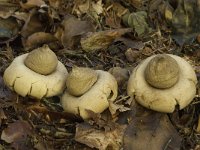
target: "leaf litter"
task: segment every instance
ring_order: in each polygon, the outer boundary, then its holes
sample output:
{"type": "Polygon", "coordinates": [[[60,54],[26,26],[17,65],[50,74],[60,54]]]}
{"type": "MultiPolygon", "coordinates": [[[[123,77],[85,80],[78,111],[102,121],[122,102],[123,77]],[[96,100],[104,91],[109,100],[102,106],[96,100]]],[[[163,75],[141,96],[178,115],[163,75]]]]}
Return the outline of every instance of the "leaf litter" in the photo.
{"type": "Polygon", "coordinates": [[[115,1],[89,0],[84,1],[76,0],[72,1],[56,0],[50,0],[46,1],[40,0],[17,1],[3,0],[0,3],[0,41],[1,46],[0,51],[0,113],[1,135],[0,146],[3,150],[12,148],[17,149],[55,149],[112,149],[116,150],[121,149],[129,150],[152,149],[179,149],[184,150],[193,149],[197,150],[200,146],[199,142],[199,123],[200,77],[199,42],[199,0],[194,0],[190,1],[186,0],[167,1],[155,0],[148,1],[134,0],[115,1]],[[73,116],[64,112],[60,106],[59,101],[59,97],[44,99],[40,102],[34,99],[21,97],[6,88],[3,82],[2,76],[5,69],[10,63],[14,57],[41,46],[47,43],[69,70],[74,66],[90,67],[97,69],[110,70],[117,79],[119,86],[119,94],[116,102],[110,104],[109,109],[100,114],[90,112],[93,116],[91,120],[84,121],[77,116],[73,116]],[[170,53],[178,55],[190,62],[195,70],[198,80],[196,96],[191,104],[185,109],[170,114],[162,114],[147,110],[137,105],[133,97],[128,97],[126,93],[126,84],[131,71],[138,64],[144,59],[155,54],[170,53]],[[127,20],[123,22],[125,13],[130,13],[127,20]],[[121,68],[121,71],[114,71],[113,68],[121,68]]]}

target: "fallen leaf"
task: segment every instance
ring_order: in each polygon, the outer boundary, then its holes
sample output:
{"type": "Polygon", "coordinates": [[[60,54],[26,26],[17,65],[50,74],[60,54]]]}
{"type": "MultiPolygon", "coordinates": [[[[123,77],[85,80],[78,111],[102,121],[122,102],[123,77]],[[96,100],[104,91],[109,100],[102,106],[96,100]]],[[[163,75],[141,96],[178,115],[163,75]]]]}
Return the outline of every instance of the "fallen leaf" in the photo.
{"type": "Polygon", "coordinates": [[[0,1],[0,17],[6,19],[9,17],[11,17],[12,13],[13,15],[15,11],[19,9],[20,6],[18,5],[20,4],[12,3],[9,1],[5,2],[7,1],[0,1]]]}
{"type": "Polygon", "coordinates": [[[104,150],[108,149],[119,150],[122,144],[122,139],[126,126],[124,125],[118,125],[116,128],[109,131],[102,130],[96,129],[87,123],[77,124],[76,129],[75,140],[79,142],[87,145],[92,148],[96,148],[100,150],[104,150]]]}
{"type": "Polygon", "coordinates": [[[18,120],[13,123],[9,124],[7,128],[3,130],[1,135],[1,139],[7,142],[7,143],[11,143],[16,142],[22,139],[24,139],[29,135],[31,135],[32,131],[32,127],[30,126],[28,122],[24,121],[20,121],[18,120]]]}
{"type": "Polygon", "coordinates": [[[115,42],[122,42],[126,47],[127,45],[127,49],[130,48],[140,50],[144,48],[145,44],[141,41],[132,40],[127,38],[121,37],[117,39],[116,38],[115,42]]]}
{"type": "Polygon", "coordinates": [[[119,67],[114,67],[112,68],[111,68],[107,71],[109,72],[114,76],[118,84],[118,86],[121,86],[119,87],[123,86],[124,83],[128,80],[129,74],[127,69],[119,67]]]}
{"type": "Polygon", "coordinates": [[[102,31],[91,33],[86,34],[85,36],[81,38],[81,45],[84,51],[89,52],[93,52],[97,50],[104,49],[105,49],[117,38],[118,38],[124,34],[133,31],[129,28],[124,28],[126,29],[118,29],[102,31]]]}
{"type": "Polygon", "coordinates": [[[45,3],[43,0],[27,0],[26,2],[20,1],[20,4],[22,8],[26,9],[30,9],[36,7],[41,7],[43,5],[44,7],[45,3]]]}
{"type": "Polygon", "coordinates": [[[66,47],[70,47],[70,48],[74,46],[76,43],[77,45],[78,36],[82,35],[88,32],[94,31],[94,29],[92,25],[87,21],[81,21],[74,17],[69,16],[67,17],[63,20],[62,24],[64,28],[64,31],[60,30],[61,31],[57,31],[62,33],[57,33],[57,35],[56,37],[61,40],[63,46],[66,47]]]}
{"type": "Polygon", "coordinates": [[[35,33],[34,33],[28,37],[29,38],[23,40],[23,45],[26,50],[32,49],[42,46],[43,44],[47,44],[52,43],[57,41],[57,38],[53,35],[49,33],[41,32],[37,32],[35,33]]]}
{"type": "Polygon", "coordinates": [[[3,121],[7,119],[7,118],[2,108],[0,108],[0,126],[1,126],[3,121]]]}
{"type": "Polygon", "coordinates": [[[200,31],[200,14],[200,10],[199,8],[200,4],[196,3],[196,0],[190,0],[192,1],[184,0],[179,0],[178,3],[178,5],[173,14],[172,21],[172,28],[173,28],[172,32],[172,36],[175,41],[180,45],[182,45],[185,43],[189,43],[193,42],[193,41],[199,33],[200,31]]]}
{"type": "Polygon", "coordinates": [[[46,25],[47,27],[48,25],[47,21],[45,25],[44,25],[42,21],[41,21],[39,16],[41,15],[38,13],[33,9],[32,10],[29,14],[28,18],[27,18],[25,23],[23,27],[22,26],[21,34],[23,38],[26,38],[36,32],[39,32],[44,31],[46,25]]]}
{"type": "Polygon", "coordinates": [[[139,60],[140,58],[141,60],[141,52],[137,50],[129,48],[130,49],[127,49],[125,53],[126,59],[130,62],[135,62],[139,60]]]}
{"type": "Polygon", "coordinates": [[[2,107],[5,106],[1,103],[5,103],[8,99],[10,101],[14,99],[16,97],[16,93],[13,92],[9,89],[8,89],[4,83],[2,76],[0,76],[0,102],[2,107]]]}
{"type": "Polygon", "coordinates": [[[95,12],[99,15],[99,14],[103,13],[103,7],[102,0],[99,0],[95,3],[96,2],[92,1],[92,7],[95,12]]]}
{"type": "Polygon", "coordinates": [[[147,110],[145,112],[138,114],[136,112],[135,116],[130,116],[133,118],[132,119],[127,128],[124,135],[124,149],[127,150],[144,150],[148,149],[155,150],[168,149],[179,150],[181,145],[181,138],[178,134],[178,133],[173,126],[170,121],[167,115],[147,110]]]}
{"type": "Polygon", "coordinates": [[[7,128],[3,130],[1,135],[1,139],[8,143],[11,143],[11,146],[15,148],[15,149],[19,149],[28,150],[31,148],[31,143],[28,143],[28,137],[32,135],[33,133],[32,128],[27,121],[22,121],[18,120],[13,123],[9,124],[7,128]]]}
{"type": "Polygon", "coordinates": [[[17,35],[20,27],[17,22],[15,18],[14,17],[10,17],[6,19],[4,19],[0,18],[0,42],[3,43],[9,40],[12,40],[12,38],[16,38],[17,35]]]}
{"type": "Polygon", "coordinates": [[[129,13],[125,14],[122,19],[124,24],[129,27],[133,28],[138,35],[139,36],[141,36],[147,33],[151,32],[152,29],[149,26],[147,22],[147,13],[144,11],[137,11],[139,12],[129,13]]]}

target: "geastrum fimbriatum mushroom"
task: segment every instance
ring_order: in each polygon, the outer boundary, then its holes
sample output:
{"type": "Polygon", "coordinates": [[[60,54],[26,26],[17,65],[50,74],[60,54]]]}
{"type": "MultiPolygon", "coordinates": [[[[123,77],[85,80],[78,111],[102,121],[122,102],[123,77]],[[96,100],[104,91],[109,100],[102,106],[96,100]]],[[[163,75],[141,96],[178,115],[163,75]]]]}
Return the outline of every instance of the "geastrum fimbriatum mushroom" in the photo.
{"type": "Polygon", "coordinates": [[[192,101],[195,96],[197,79],[194,71],[191,65],[182,58],[181,57],[169,54],[160,54],[158,55],[154,55],[146,59],[134,69],[129,79],[128,84],[127,91],[129,96],[134,96],[137,102],[145,107],[156,111],[169,113],[174,111],[177,104],[181,110],[188,105],[192,101]]]}
{"type": "Polygon", "coordinates": [[[44,97],[49,97],[57,95],[62,93],[65,87],[66,77],[68,73],[64,65],[59,61],[58,61],[57,57],[53,51],[51,51],[47,45],[43,45],[45,46],[38,48],[34,50],[29,53],[21,55],[15,58],[8,68],[5,71],[3,77],[5,84],[12,90],[13,90],[20,95],[24,97],[28,95],[35,98],[40,99],[44,97]]]}
{"type": "Polygon", "coordinates": [[[100,113],[102,112],[109,107],[109,101],[113,101],[116,99],[117,95],[118,85],[117,87],[117,82],[113,76],[109,73],[105,71],[97,70],[93,70],[89,68],[79,67],[74,67],[70,73],[68,74],[66,84],[67,88],[61,99],[61,103],[64,110],[67,112],[72,114],[81,116],[83,119],[87,119],[91,117],[87,110],[90,110],[96,113],[100,113]]]}

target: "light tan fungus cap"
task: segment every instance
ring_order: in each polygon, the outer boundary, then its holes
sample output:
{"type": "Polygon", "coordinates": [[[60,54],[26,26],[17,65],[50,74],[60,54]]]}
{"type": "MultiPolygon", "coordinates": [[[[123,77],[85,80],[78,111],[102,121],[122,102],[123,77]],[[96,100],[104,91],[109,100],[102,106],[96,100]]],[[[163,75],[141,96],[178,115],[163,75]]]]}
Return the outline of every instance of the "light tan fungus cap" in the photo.
{"type": "Polygon", "coordinates": [[[135,96],[136,101],[145,107],[156,111],[170,113],[174,111],[176,105],[179,105],[179,108],[182,109],[188,105],[193,99],[195,97],[197,80],[194,70],[190,64],[180,57],[174,55],[168,54],[167,57],[170,56],[170,63],[166,63],[164,60],[162,63],[165,67],[168,66],[172,68],[165,68],[163,69],[158,66],[160,62],[156,65],[152,63],[156,68],[153,72],[149,71],[147,71],[149,66],[148,65],[150,61],[157,57],[166,57],[163,55],[154,55],[146,59],[134,69],[129,79],[128,84],[127,91],[129,96],[135,96]],[[164,71],[157,73],[159,77],[152,76],[152,78],[147,79],[151,81],[145,81],[145,72],[151,72],[152,75],[159,70],[164,71]],[[164,74],[165,71],[168,76],[165,76],[161,87],[157,86],[157,83],[151,83],[153,81],[158,81],[156,80],[164,74]],[[176,61],[175,67],[172,67],[173,63],[171,65],[171,57],[176,61]],[[170,86],[169,87],[164,84],[164,79],[168,82],[170,86]],[[173,77],[178,74],[179,78],[173,77]],[[151,84],[155,84],[152,87],[151,84]],[[174,68],[178,67],[177,70],[174,68]],[[176,65],[177,62],[177,67],[176,65]]]}
{"type": "Polygon", "coordinates": [[[98,70],[94,71],[96,72],[98,76],[97,80],[89,90],[82,95],[78,97],[72,95],[66,90],[61,99],[61,103],[63,108],[65,111],[76,115],[80,115],[83,119],[87,119],[91,117],[87,112],[86,110],[90,110],[96,113],[100,113],[102,112],[109,107],[109,101],[113,101],[115,100],[117,96],[117,92],[118,88],[116,79],[109,73],[105,71],[98,70]]]}
{"type": "Polygon", "coordinates": [[[55,71],[48,75],[43,75],[35,72],[27,67],[24,63],[25,60],[28,55],[29,54],[23,54],[23,55],[16,57],[9,67],[5,70],[3,78],[5,83],[10,89],[15,91],[16,92],[20,95],[24,97],[28,95],[38,99],[40,99],[44,97],[49,97],[57,95],[62,93],[65,87],[66,77],[68,73],[65,67],[62,63],[58,61],[58,64],[55,71]]]}

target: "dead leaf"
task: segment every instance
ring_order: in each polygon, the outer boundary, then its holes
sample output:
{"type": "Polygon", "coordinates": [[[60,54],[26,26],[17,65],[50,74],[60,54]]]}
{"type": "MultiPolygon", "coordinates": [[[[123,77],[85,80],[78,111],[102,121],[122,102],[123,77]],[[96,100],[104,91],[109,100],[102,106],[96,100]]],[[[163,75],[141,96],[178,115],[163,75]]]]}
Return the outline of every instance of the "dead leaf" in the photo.
{"type": "Polygon", "coordinates": [[[99,0],[95,3],[96,2],[92,1],[92,7],[93,9],[97,14],[98,15],[102,13],[103,13],[103,7],[102,0],[99,0]]]}
{"type": "Polygon", "coordinates": [[[149,149],[154,150],[169,149],[178,150],[180,149],[181,141],[181,137],[180,137],[168,118],[168,116],[167,115],[147,110],[142,113],[141,111],[140,114],[136,113],[135,116],[132,116],[132,120],[129,124],[125,132],[124,137],[124,149],[127,150],[144,150],[149,149]]]}
{"type": "Polygon", "coordinates": [[[128,13],[124,15],[122,19],[123,19],[123,23],[127,26],[133,28],[138,35],[139,36],[141,36],[147,33],[151,32],[152,29],[149,26],[147,22],[147,13],[144,11],[137,11],[139,12],[132,13],[128,13]]]}
{"type": "Polygon", "coordinates": [[[0,18],[0,42],[3,43],[9,40],[14,40],[11,38],[16,38],[17,35],[20,27],[17,22],[15,18],[11,17],[10,17],[6,19],[4,19],[0,18]]]}
{"type": "Polygon", "coordinates": [[[46,25],[47,27],[48,25],[47,21],[45,25],[44,25],[39,18],[40,14],[38,13],[33,9],[29,14],[29,15],[21,31],[21,34],[23,38],[26,38],[36,32],[39,32],[44,31],[46,25]]]}
{"type": "Polygon", "coordinates": [[[117,38],[118,38],[124,34],[133,31],[129,28],[124,28],[126,29],[118,29],[102,31],[98,32],[90,33],[86,34],[86,36],[82,37],[81,40],[81,45],[84,51],[89,52],[93,52],[97,50],[104,49],[105,49],[117,38]]]}
{"type": "Polygon", "coordinates": [[[129,48],[130,49],[127,49],[125,53],[126,59],[130,62],[135,62],[139,60],[140,58],[141,60],[141,52],[137,50],[129,48]]]}
{"type": "Polygon", "coordinates": [[[200,9],[199,10],[200,4],[198,4],[196,0],[190,0],[192,1],[184,0],[179,0],[178,3],[178,5],[173,14],[172,23],[173,32],[172,35],[173,39],[180,45],[182,45],[185,43],[189,43],[193,42],[193,41],[199,33],[200,31],[200,9]]]}
{"type": "Polygon", "coordinates": [[[19,9],[20,5],[19,7],[19,4],[9,2],[11,1],[4,2],[6,1],[0,1],[0,17],[6,19],[12,15],[12,13],[13,15],[15,11],[19,9]]]}
{"type": "Polygon", "coordinates": [[[1,126],[3,121],[7,119],[7,118],[2,108],[0,108],[0,126],[1,126]]]}
{"type": "Polygon", "coordinates": [[[31,136],[33,134],[32,129],[32,128],[27,121],[22,121],[18,120],[13,123],[9,124],[7,128],[3,130],[1,135],[1,139],[8,143],[11,143],[12,147],[14,147],[16,149],[20,149],[27,150],[31,148],[31,144],[29,143],[28,142],[28,136],[31,136]]]}
{"type": "Polygon", "coordinates": [[[4,83],[2,76],[0,76],[0,99],[1,107],[3,107],[5,106],[1,103],[5,103],[7,100],[10,101],[14,99],[15,99],[16,95],[16,94],[9,89],[8,89],[4,83]]]}
{"type": "Polygon", "coordinates": [[[117,39],[116,38],[115,42],[121,42],[128,48],[126,49],[130,48],[139,50],[143,49],[145,45],[144,44],[142,41],[138,41],[129,39],[127,38],[121,37],[117,39]]]}
{"type": "Polygon", "coordinates": [[[121,19],[122,15],[123,15],[128,12],[128,9],[122,6],[120,3],[115,2],[110,5],[112,6],[108,6],[108,8],[111,7],[111,8],[107,10],[105,18],[106,25],[112,28],[118,29],[116,28],[121,28],[121,19]]]}
{"type": "Polygon", "coordinates": [[[119,87],[120,85],[120,87],[123,86],[124,83],[128,80],[129,74],[127,69],[119,67],[115,67],[111,68],[107,71],[109,72],[114,76],[117,81],[119,87]]]}
{"type": "Polygon", "coordinates": [[[87,123],[77,124],[76,129],[75,140],[79,142],[87,145],[92,148],[96,148],[100,150],[104,150],[108,149],[119,150],[120,148],[121,147],[123,134],[126,127],[125,125],[118,125],[115,129],[108,131],[100,130],[96,129],[87,123]]]}
{"type": "Polygon", "coordinates": [[[42,46],[43,44],[47,44],[52,43],[57,41],[57,38],[53,35],[49,33],[41,32],[38,32],[34,33],[31,35],[26,39],[24,39],[23,44],[24,48],[27,50],[36,48],[42,46]]]}
{"type": "Polygon", "coordinates": [[[15,122],[8,125],[8,127],[2,131],[1,138],[3,140],[7,142],[7,143],[11,143],[16,142],[19,140],[24,139],[29,135],[31,135],[32,131],[32,127],[30,126],[28,122],[24,121],[19,121],[19,120],[15,122]]]}
{"type": "Polygon", "coordinates": [[[74,46],[74,44],[76,44],[79,42],[75,42],[78,40],[78,36],[82,35],[88,32],[94,31],[94,29],[92,25],[87,21],[81,21],[74,17],[70,16],[68,16],[63,20],[62,24],[64,28],[64,31],[60,30],[62,29],[57,30],[58,33],[56,35],[57,38],[61,40],[63,46],[66,47],[70,47],[70,48],[74,46]]]}
{"type": "Polygon", "coordinates": [[[24,3],[23,1],[20,1],[20,4],[22,8],[26,9],[30,9],[36,7],[41,7],[43,5],[44,7],[45,3],[43,0],[28,0],[24,3]]]}

